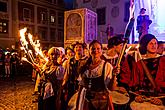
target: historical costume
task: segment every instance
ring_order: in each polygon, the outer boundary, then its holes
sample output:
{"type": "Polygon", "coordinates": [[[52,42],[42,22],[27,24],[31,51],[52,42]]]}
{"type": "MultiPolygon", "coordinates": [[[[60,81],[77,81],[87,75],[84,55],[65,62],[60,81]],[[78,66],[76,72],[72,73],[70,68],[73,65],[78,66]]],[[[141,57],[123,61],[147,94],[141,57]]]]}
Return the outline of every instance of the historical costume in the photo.
{"type": "Polygon", "coordinates": [[[152,22],[149,17],[149,15],[145,15],[145,13],[146,9],[142,8],[141,7],[140,14],[137,18],[137,25],[136,29],[139,34],[139,40],[141,36],[147,34],[148,34],[148,32],[149,26],[152,22]]]}
{"type": "MultiPolygon", "coordinates": [[[[137,92],[136,90],[137,95],[135,98],[135,102],[132,102],[131,104],[131,108],[135,108],[137,104],[140,108],[140,106],[146,103],[156,106],[158,109],[159,107],[155,105],[159,105],[161,108],[163,110],[165,109],[165,106],[162,105],[165,95],[165,90],[164,92],[165,84],[165,66],[164,68],[165,57],[157,54],[158,42],[155,36],[151,34],[147,34],[143,36],[139,43],[140,43],[139,52],[140,50],[139,57],[140,55],[142,59],[137,62],[137,65],[138,71],[136,71],[136,75],[137,73],[139,77],[139,88],[137,92]],[[158,98],[161,96],[161,99],[158,98]],[[141,103],[139,106],[138,103],[141,103]]],[[[151,107],[150,109],[152,109],[151,107]]]]}
{"type": "Polygon", "coordinates": [[[78,80],[77,80],[79,76],[78,69],[80,65],[80,62],[85,61],[86,61],[86,57],[83,57],[83,44],[78,42],[77,42],[73,45],[74,53],[75,51],[75,56],[69,59],[66,63],[65,73],[63,83],[62,85],[65,92],[64,94],[66,95],[66,107],[67,105],[67,104],[72,96],[75,94],[79,87],[78,84],[78,80]]]}
{"type": "Polygon", "coordinates": [[[60,101],[61,95],[61,86],[64,74],[64,68],[60,65],[57,62],[58,56],[59,58],[60,53],[58,49],[54,47],[53,47],[48,51],[49,61],[44,65],[45,67],[43,68],[46,68],[42,71],[41,82],[41,92],[40,92],[42,97],[40,98],[41,100],[39,101],[40,105],[40,108],[38,109],[47,110],[60,110],[61,105],[60,101]]]}
{"type": "MultiPolygon", "coordinates": [[[[113,100],[114,105],[114,109],[116,110],[123,109],[127,109],[128,105],[129,97],[127,93],[130,89],[134,89],[134,86],[138,83],[136,83],[133,81],[137,78],[133,71],[136,69],[133,69],[135,65],[135,60],[133,56],[129,54],[125,53],[121,60],[120,67],[120,73],[116,76],[117,78],[118,86],[115,91],[113,91],[115,95],[114,96],[116,97],[116,101],[114,102],[113,100]],[[123,96],[123,100],[122,102],[122,98],[123,96]],[[117,95],[118,93],[118,97],[117,95]]],[[[117,63],[119,59],[120,53],[122,49],[123,43],[126,41],[123,39],[124,35],[122,34],[118,34],[116,35],[115,35],[111,38],[108,41],[108,46],[107,54],[104,54],[104,59],[115,67],[117,66],[117,63]]]]}
{"type": "Polygon", "coordinates": [[[91,56],[87,61],[84,66],[83,65],[80,72],[80,76],[78,80],[80,81],[80,86],[79,90],[71,99],[68,105],[69,105],[69,109],[74,110],[113,110],[113,107],[111,97],[109,91],[107,87],[109,87],[112,76],[112,66],[110,63],[106,62],[100,58],[102,54],[101,48],[102,49],[101,45],[98,41],[94,40],[90,45],[89,47],[90,49],[90,54],[91,56]],[[94,49],[98,48],[97,49],[97,50],[94,49]]]}

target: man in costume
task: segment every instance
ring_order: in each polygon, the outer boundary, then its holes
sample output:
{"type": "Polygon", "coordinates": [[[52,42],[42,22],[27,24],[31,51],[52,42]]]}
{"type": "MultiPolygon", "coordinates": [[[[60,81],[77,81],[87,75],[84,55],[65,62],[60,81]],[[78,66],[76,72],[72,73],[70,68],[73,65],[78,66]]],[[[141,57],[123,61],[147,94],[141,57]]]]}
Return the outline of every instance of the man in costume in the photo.
{"type": "Polygon", "coordinates": [[[149,17],[150,16],[145,14],[146,10],[145,8],[141,8],[140,13],[140,14],[137,18],[137,25],[136,29],[139,34],[139,40],[143,35],[148,34],[148,32],[149,26],[152,22],[149,17]]]}
{"type": "Polygon", "coordinates": [[[164,65],[165,61],[165,56],[159,56],[161,55],[157,54],[158,42],[155,36],[151,34],[145,34],[140,40],[139,45],[140,43],[139,51],[140,51],[139,55],[141,56],[141,61],[140,59],[137,63],[137,66],[139,71],[136,71],[136,75],[137,73],[139,77],[139,91],[136,92],[139,94],[135,99],[136,102],[138,102],[142,103],[146,101],[147,97],[153,97],[149,100],[147,100],[153,104],[158,105],[162,105],[163,99],[162,100],[154,97],[155,96],[160,96],[160,95],[165,93],[165,69],[164,65]]]}

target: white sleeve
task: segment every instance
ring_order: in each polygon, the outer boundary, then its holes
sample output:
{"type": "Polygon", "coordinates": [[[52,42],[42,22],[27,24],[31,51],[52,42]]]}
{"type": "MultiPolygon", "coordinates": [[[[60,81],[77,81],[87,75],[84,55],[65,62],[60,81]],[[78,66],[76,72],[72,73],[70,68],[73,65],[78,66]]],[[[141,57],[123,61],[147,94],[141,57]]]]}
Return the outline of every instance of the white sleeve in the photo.
{"type": "Polygon", "coordinates": [[[106,84],[107,86],[112,78],[112,74],[113,66],[111,64],[107,62],[105,65],[105,78],[104,76],[105,80],[105,86],[106,84]]]}
{"type": "Polygon", "coordinates": [[[60,67],[57,67],[56,73],[57,77],[58,80],[62,80],[64,76],[64,68],[62,66],[58,66],[60,67]]]}
{"type": "Polygon", "coordinates": [[[113,67],[110,63],[106,62],[105,67],[105,80],[107,78],[111,79],[112,77],[112,73],[113,67]]]}

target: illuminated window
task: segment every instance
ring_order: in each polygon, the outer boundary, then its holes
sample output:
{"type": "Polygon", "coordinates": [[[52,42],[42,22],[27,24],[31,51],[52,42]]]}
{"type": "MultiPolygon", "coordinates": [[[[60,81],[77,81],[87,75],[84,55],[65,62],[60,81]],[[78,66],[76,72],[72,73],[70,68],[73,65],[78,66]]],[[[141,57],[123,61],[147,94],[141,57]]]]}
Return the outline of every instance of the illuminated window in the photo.
{"type": "Polygon", "coordinates": [[[55,16],[53,15],[50,16],[51,23],[54,23],[55,21],[55,16]]]}
{"type": "Polygon", "coordinates": [[[56,11],[54,10],[50,10],[49,13],[50,16],[49,19],[50,24],[55,26],[57,21],[56,19],[57,19],[56,15],[56,11]]]}
{"type": "Polygon", "coordinates": [[[41,13],[41,21],[44,21],[45,15],[44,13],[41,13]]]}
{"type": "Polygon", "coordinates": [[[42,24],[46,24],[47,22],[47,17],[45,12],[41,12],[41,22],[42,24]]]}
{"type": "Polygon", "coordinates": [[[37,8],[37,22],[40,24],[47,24],[49,22],[47,21],[51,22],[48,20],[49,17],[48,16],[48,10],[46,8],[38,7],[37,8]]]}
{"type": "Polygon", "coordinates": [[[0,20],[0,33],[8,33],[8,20],[0,20]]]}

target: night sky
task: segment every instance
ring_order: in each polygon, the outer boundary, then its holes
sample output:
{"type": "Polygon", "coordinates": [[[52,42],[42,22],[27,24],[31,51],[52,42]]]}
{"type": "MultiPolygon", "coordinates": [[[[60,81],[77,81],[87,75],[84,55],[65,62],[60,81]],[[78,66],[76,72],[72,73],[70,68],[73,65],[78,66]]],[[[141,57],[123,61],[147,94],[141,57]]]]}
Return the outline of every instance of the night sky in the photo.
{"type": "Polygon", "coordinates": [[[73,4],[74,0],[64,0],[65,4],[65,7],[68,9],[73,9],[73,4]]]}

